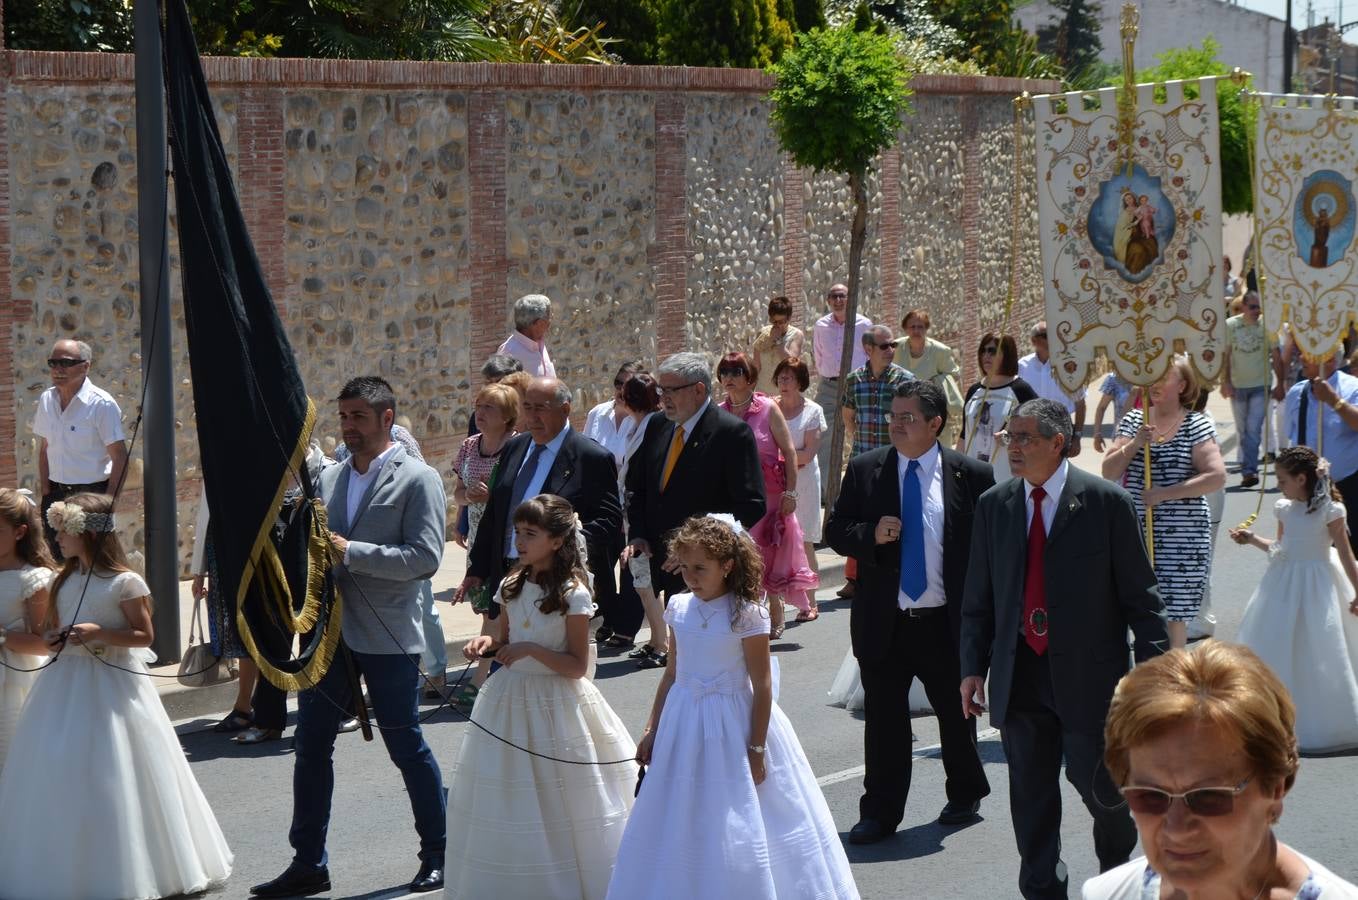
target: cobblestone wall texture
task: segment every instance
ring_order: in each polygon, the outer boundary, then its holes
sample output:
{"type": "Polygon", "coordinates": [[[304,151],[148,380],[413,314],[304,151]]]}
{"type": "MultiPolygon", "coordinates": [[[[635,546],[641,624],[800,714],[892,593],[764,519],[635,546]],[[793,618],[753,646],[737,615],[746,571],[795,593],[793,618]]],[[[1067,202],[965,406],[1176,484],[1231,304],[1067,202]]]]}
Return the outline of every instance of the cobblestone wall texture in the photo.
{"type": "MultiPolygon", "coordinates": [[[[632,357],[654,362],[657,345],[717,351],[746,348],[765,319],[766,300],[792,284],[803,325],[822,314],[825,288],[845,276],[852,202],[842,176],[797,171],[780,152],[768,121],[769,76],[750,71],[261,60],[205,61],[232,167],[247,176],[240,195],[262,262],[319,414],[318,436],[328,449],[338,436],[331,402],[348,376],[376,371],[397,385],[400,408],[451,492],[450,464],[463,437],[485,347],[495,333],[508,334],[514,298],[543,291],[556,302],[549,344],[560,371],[576,390],[578,414],[608,394],[615,365],[632,357]],[[785,179],[802,200],[794,227],[783,220],[785,179]],[[471,177],[475,160],[492,177],[471,177]]],[[[93,380],[118,397],[130,428],[140,394],[134,108],[130,57],[0,51],[0,482],[35,486],[37,466],[29,420],[47,380],[43,359],[54,338],[70,336],[96,347],[93,380]]],[[[937,76],[916,82],[915,115],[904,122],[900,147],[869,176],[871,211],[863,274],[863,310],[870,316],[920,303],[934,311],[937,333],[966,347],[1007,281],[1010,157],[1009,100],[1019,90],[1051,89],[1047,84],[937,76]]],[[[176,267],[169,310],[174,323],[180,536],[186,566],[199,488],[196,442],[176,267]]],[[[136,448],[129,486],[121,505],[129,545],[141,548],[140,448],[136,448]]]]}

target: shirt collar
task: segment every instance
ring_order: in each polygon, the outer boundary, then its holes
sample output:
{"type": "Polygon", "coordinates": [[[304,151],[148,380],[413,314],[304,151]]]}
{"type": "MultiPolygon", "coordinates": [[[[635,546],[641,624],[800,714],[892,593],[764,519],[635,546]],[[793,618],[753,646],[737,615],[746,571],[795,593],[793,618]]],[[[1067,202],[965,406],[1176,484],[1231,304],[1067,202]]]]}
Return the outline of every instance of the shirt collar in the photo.
{"type": "Polygon", "coordinates": [[[694,415],[680,425],[683,430],[686,439],[692,435],[699,420],[711,404],[710,395],[694,415]]]}
{"type": "Polygon", "coordinates": [[[541,342],[532,340],[516,329],[509,335],[509,342],[515,343],[521,346],[525,349],[535,353],[542,353],[545,349],[545,341],[541,342]]]}
{"type": "MultiPolygon", "coordinates": [[[[1068,459],[1063,459],[1058,468],[1041,487],[1046,491],[1046,496],[1055,501],[1059,500],[1068,476],[1069,464],[1068,459]]],[[[1033,492],[1034,486],[1025,479],[1024,481],[1025,499],[1030,500],[1033,492]]]]}
{"type": "Polygon", "coordinates": [[[352,453],[347,457],[345,463],[351,468],[353,477],[366,478],[376,474],[390,457],[397,448],[402,446],[393,439],[388,447],[370,462],[367,473],[359,473],[354,465],[354,457],[352,453]]]}
{"type": "MultiPolygon", "coordinates": [[[[919,465],[921,481],[931,478],[941,458],[941,452],[939,448],[939,444],[935,441],[927,451],[917,458],[919,465]]],[[[898,474],[902,479],[908,469],[910,458],[898,452],[898,474]]]]}
{"type": "MultiPolygon", "coordinates": [[[[568,421],[564,428],[552,439],[544,445],[544,451],[554,454],[558,453],[568,434],[572,430],[568,421]]],[[[536,443],[534,440],[530,443],[536,443]]]]}

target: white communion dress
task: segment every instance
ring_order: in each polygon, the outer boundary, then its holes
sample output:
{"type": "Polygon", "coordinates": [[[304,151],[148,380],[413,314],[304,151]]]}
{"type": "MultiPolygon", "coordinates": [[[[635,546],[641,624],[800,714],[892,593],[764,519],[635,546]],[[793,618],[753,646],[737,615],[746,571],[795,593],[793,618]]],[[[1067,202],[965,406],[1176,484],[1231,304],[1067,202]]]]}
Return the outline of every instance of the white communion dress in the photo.
{"type": "MultiPolygon", "coordinates": [[[[445,893],[448,898],[533,898],[537,900],[578,900],[604,897],[634,795],[636,747],[625,726],[590,679],[563,677],[533,658],[524,658],[494,672],[480,689],[449,785],[445,893]],[[616,764],[594,765],[554,761],[506,745],[491,734],[539,754],[565,760],[616,764]]],[[[509,642],[533,642],[554,651],[567,650],[566,615],[542,612],[538,604],[544,589],[529,581],[517,597],[505,604],[498,592],[494,599],[509,618],[509,642]]],[[[568,596],[568,615],[591,615],[595,609],[587,589],[576,587],[568,596]]]]}
{"type": "MultiPolygon", "coordinates": [[[[0,844],[0,896],[7,900],[141,900],[201,892],[228,879],[234,861],[214,815],[192,773],[145,665],[150,651],[68,645],[39,675],[18,723],[0,779],[0,821],[24,826],[7,828],[0,844]]],[[[60,624],[93,623],[113,630],[129,627],[119,602],[150,594],[146,584],[135,572],[104,576],[73,574],[62,584],[55,600],[60,624]]]]}
{"type": "Polygon", "coordinates": [[[1347,610],[1354,593],[1332,546],[1327,524],[1346,518],[1343,504],[1326,500],[1311,513],[1306,504],[1282,499],[1275,504],[1275,515],[1283,527],[1282,540],[1271,547],[1269,564],[1242,617],[1236,640],[1252,648],[1278,675],[1290,691],[1296,707],[1296,734],[1301,751],[1324,752],[1358,748],[1358,619],[1347,610]]]}
{"type": "MultiPolygon", "coordinates": [[[[6,645],[0,648],[0,659],[4,664],[0,669],[0,765],[3,765],[8,746],[24,704],[46,657],[19,654],[6,645]]],[[[50,569],[26,564],[19,569],[0,571],[0,626],[8,631],[27,631],[26,602],[36,593],[46,588],[55,575],[50,569]]]]}
{"type": "Polygon", "coordinates": [[[733,628],[729,595],[705,602],[687,593],[672,598],[664,616],[676,637],[676,679],[668,694],[656,732],[651,762],[626,829],[608,896],[612,900],[691,897],[706,900],[823,900],[859,897],[839,835],[823,795],[791,725],[775,701],[765,741],[766,779],[756,787],[750,772],[748,754],[753,695],[742,644],[744,638],[769,634],[771,624],[761,607],[745,615],[733,628]]]}
{"type": "MultiPolygon", "coordinates": [[[[846,654],[832,681],[828,694],[832,706],[842,707],[851,712],[864,709],[865,693],[862,685],[859,665],[851,649],[846,654]]],[[[912,683],[909,695],[909,712],[930,713],[932,709],[925,692],[922,681],[915,679],[912,683]]]]}

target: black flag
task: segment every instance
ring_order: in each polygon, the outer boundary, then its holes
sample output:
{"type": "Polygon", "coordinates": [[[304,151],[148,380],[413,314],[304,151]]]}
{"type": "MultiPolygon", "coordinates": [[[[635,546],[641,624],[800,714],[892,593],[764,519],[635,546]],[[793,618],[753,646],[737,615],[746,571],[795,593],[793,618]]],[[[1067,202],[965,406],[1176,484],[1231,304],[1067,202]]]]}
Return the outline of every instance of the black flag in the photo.
{"type": "Polygon", "coordinates": [[[184,0],[167,0],[164,47],[166,88],[187,334],[200,453],[221,597],[233,607],[242,642],[270,681],[285,691],[305,688],[320,680],[339,641],[340,601],[332,585],[324,505],[316,501],[305,461],[316,415],[253,249],[231,178],[184,0]],[[256,640],[261,628],[311,633],[296,660],[268,659],[256,640]]]}

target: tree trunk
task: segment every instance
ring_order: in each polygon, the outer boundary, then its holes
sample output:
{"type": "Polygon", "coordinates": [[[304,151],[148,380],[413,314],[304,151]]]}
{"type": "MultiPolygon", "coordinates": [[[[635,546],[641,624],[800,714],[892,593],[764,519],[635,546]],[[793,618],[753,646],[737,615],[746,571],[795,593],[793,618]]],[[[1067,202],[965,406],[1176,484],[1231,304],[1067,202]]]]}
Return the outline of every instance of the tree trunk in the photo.
{"type": "Polygon", "coordinates": [[[848,293],[836,405],[834,411],[825,411],[831,418],[831,449],[828,472],[822,473],[826,486],[825,516],[827,517],[837,499],[841,484],[844,462],[844,426],[842,414],[846,392],[846,376],[851,371],[855,339],[855,323],[857,319],[861,263],[866,237],[867,202],[866,169],[848,174],[848,179],[854,202],[854,216],[851,228],[848,281],[848,293]]]}

